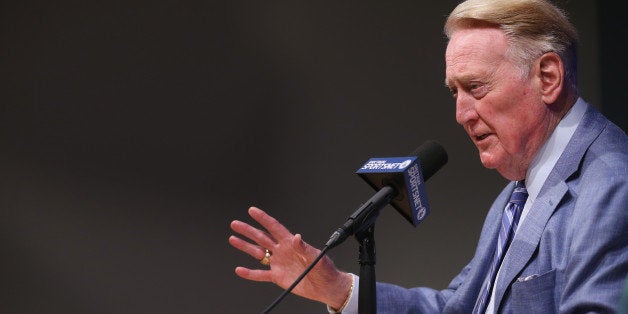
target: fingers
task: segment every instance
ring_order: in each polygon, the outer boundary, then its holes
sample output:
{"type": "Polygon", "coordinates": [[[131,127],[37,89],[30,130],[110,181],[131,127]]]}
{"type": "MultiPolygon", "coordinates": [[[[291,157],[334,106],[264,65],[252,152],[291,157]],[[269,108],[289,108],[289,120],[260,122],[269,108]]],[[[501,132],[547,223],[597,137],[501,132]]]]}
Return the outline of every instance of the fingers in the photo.
{"type": "Polygon", "coordinates": [[[235,236],[229,236],[229,243],[234,247],[242,251],[256,259],[261,260],[265,255],[265,249],[257,245],[254,245],[235,236]]]}
{"type": "Polygon", "coordinates": [[[270,235],[263,231],[249,225],[249,224],[236,220],[231,223],[232,230],[250,239],[265,248],[275,248],[276,242],[270,235]]]}
{"type": "Polygon", "coordinates": [[[264,227],[271,235],[277,239],[282,239],[293,236],[292,235],[289,230],[277,220],[260,209],[255,207],[249,207],[249,215],[264,227]]]}
{"type": "Polygon", "coordinates": [[[259,281],[268,282],[272,281],[272,279],[270,271],[266,270],[254,270],[243,267],[236,267],[235,271],[237,275],[245,279],[255,281],[259,281]]]}

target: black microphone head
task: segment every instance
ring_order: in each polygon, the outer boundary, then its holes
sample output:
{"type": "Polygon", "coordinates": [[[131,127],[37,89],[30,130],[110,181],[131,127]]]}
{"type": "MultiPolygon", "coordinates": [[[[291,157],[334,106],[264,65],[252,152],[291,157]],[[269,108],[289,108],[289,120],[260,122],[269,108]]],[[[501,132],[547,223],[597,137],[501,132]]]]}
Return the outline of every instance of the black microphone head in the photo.
{"type": "Polygon", "coordinates": [[[447,153],[443,147],[437,142],[432,140],[428,140],[412,152],[411,156],[415,156],[419,157],[423,177],[423,181],[426,181],[441,168],[447,163],[448,159],[447,153]]]}

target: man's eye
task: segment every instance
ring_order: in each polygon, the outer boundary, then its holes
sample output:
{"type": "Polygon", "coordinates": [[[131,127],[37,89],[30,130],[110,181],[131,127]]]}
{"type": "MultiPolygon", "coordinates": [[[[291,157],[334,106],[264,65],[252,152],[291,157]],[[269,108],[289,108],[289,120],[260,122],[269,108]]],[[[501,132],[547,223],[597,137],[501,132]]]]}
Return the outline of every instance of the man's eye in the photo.
{"type": "Polygon", "coordinates": [[[487,93],[487,89],[485,84],[479,83],[472,83],[467,86],[467,87],[472,96],[476,98],[481,98],[487,93]]]}
{"type": "Polygon", "coordinates": [[[457,90],[455,89],[450,89],[450,92],[453,98],[456,98],[457,96],[457,90]]]}

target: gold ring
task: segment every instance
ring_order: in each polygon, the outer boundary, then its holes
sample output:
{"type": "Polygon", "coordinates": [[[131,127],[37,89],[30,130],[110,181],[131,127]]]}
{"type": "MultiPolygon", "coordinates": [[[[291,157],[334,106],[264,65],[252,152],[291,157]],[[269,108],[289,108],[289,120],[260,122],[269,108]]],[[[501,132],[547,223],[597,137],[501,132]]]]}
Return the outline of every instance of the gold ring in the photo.
{"type": "Polygon", "coordinates": [[[270,258],[272,254],[271,250],[265,249],[265,255],[260,261],[261,264],[267,266],[270,264],[270,258]]]}

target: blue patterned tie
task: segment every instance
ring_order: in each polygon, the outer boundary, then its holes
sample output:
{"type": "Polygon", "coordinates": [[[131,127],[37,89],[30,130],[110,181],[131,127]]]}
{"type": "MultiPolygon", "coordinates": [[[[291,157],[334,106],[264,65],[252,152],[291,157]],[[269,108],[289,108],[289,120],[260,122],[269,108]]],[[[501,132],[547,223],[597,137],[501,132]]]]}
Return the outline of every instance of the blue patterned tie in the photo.
{"type": "Polygon", "coordinates": [[[505,253],[516,231],[523,207],[526,201],[528,194],[523,181],[517,181],[509,201],[503,213],[501,227],[499,232],[497,245],[490,269],[485,280],[473,310],[473,314],[485,312],[486,306],[491,294],[491,290],[494,283],[495,277],[505,253]]]}

